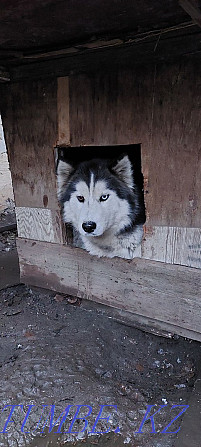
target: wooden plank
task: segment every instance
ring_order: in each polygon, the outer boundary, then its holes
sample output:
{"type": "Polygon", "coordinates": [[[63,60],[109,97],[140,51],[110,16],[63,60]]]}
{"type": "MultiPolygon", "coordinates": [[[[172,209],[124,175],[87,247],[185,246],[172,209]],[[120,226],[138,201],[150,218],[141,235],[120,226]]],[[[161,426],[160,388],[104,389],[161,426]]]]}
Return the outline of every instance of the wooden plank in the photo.
{"type": "Polygon", "coordinates": [[[189,267],[201,268],[201,229],[197,228],[159,227],[155,227],[145,226],[145,238],[142,245],[142,254],[143,258],[174,264],[185,265],[189,267]]]}
{"type": "Polygon", "coordinates": [[[12,177],[16,206],[21,207],[46,208],[58,210],[58,203],[56,189],[56,183],[54,153],[57,137],[57,84],[56,80],[44,80],[46,81],[27,82],[20,84],[9,84],[2,89],[1,96],[1,109],[5,140],[7,146],[12,177]]]}
{"type": "Polygon", "coordinates": [[[182,328],[183,334],[187,331],[192,331],[192,338],[200,338],[201,329],[200,325],[201,311],[200,289],[201,283],[200,272],[196,269],[169,265],[137,258],[131,261],[122,260],[117,258],[111,259],[104,258],[100,259],[81,250],[57,244],[18,239],[17,243],[20,262],[21,280],[26,283],[47,288],[61,292],[68,293],[137,314],[149,318],[182,328]]]}
{"type": "Polygon", "coordinates": [[[119,30],[119,38],[105,38],[101,39],[85,41],[81,43],[77,43],[72,46],[63,47],[63,48],[55,50],[54,49],[50,49],[46,51],[39,51],[31,53],[21,55],[21,63],[27,61],[34,61],[57,58],[62,57],[69,54],[74,54],[78,55],[80,51],[81,53],[87,54],[89,50],[93,50],[104,49],[114,47],[127,47],[133,44],[138,43],[142,41],[148,40],[155,36],[160,37],[179,30],[185,30],[189,28],[194,28],[195,24],[190,21],[188,22],[177,23],[176,25],[160,28],[150,29],[149,31],[140,33],[131,32],[127,35],[125,34],[122,36],[119,30]]]}
{"type": "Polygon", "coordinates": [[[69,118],[70,120],[69,113],[69,78],[67,77],[61,77],[57,79],[58,85],[57,96],[58,118],[58,137],[57,144],[61,146],[63,145],[68,146],[70,143],[70,127],[69,118]]]}
{"type": "Polygon", "coordinates": [[[187,12],[195,23],[200,27],[201,27],[201,5],[199,8],[198,6],[198,2],[194,0],[179,0],[179,3],[182,8],[187,12]]]}
{"type": "Polygon", "coordinates": [[[60,215],[59,211],[52,210],[48,209],[36,208],[16,207],[16,216],[17,220],[18,236],[22,238],[33,239],[40,241],[44,241],[58,243],[62,243],[63,239],[62,228],[60,224],[60,215]]]}

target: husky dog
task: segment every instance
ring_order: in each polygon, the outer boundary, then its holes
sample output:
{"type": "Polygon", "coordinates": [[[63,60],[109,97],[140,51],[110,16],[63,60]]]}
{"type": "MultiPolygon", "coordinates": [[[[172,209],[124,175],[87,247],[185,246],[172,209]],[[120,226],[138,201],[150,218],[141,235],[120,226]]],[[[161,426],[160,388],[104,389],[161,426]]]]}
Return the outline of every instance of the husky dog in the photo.
{"type": "Polygon", "coordinates": [[[82,246],[91,254],[99,257],[106,256],[111,258],[115,256],[130,259],[140,255],[139,247],[143,236],[143,225],[136,223],[140,212],[139,194],[133,178],[132,165],[127,155],[123,155],[121,159],[114,162],[110,160],[95,159],[90,161],[86,161],[74,166],[64,161],[59,160],[57,169],[58,195],[60,201],[63,205],[63,218],[66,223],[70,223],[79,235],[82,241],[82,246]]]}

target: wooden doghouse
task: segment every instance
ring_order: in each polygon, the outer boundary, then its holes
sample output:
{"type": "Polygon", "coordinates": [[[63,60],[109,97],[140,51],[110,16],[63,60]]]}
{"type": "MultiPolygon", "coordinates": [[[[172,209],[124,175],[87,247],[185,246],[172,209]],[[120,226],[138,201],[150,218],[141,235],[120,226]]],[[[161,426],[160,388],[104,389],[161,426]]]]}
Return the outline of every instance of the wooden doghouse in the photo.
{"type": "Polygon", "coordinates": [[[201,153],[200,149],[201,125],[201,11],[199,2],[195,0],[168,1],[148,0],[129,2],[125,0],[58,2],[38,0],[34,2],[17,2],[12,9],[5,2],[0,25],[0,40],[1,90],[0,105],[13,182],[18,229],[18,248],[22,282],[74,295],[128,311],[139,324],[201,340],[201,298],[200,294],[201,242],[201,153]],[[121,259],[99,259],[82,250],[68,245],[56,193],[55,147],[79,147],[83,154],[86,146],[120,145],[118,144],[140,144],[146,214],[145,232],[142,247],[142,258],[129,261],[121,259]]]}

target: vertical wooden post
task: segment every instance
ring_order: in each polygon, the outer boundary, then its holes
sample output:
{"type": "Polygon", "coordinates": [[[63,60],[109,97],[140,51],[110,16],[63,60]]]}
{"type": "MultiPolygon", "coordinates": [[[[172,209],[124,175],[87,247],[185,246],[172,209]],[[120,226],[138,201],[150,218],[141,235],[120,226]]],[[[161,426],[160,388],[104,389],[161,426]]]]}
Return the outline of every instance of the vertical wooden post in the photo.
{"type": "Polygon", "coordinates": [[[57,102],[58,124],[58,134],[57,145],[62,146],[66,146],[70,145],[70,127],[69,104],[69,78],[67,77],[60,77],[57,81],[58,86],[57,87],[57,102]]]}

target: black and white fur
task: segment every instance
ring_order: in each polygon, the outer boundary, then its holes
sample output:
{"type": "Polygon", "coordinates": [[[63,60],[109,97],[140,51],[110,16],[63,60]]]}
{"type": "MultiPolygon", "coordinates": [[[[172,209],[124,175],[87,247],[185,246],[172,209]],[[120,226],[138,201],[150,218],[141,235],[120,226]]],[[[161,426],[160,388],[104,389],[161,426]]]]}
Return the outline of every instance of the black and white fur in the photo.
{"type": "Polygon", "coordinates": [[[63,217],[65,222],[71,223],[74,229],[78,232],[81,239],[83,247],[92,255],[112,257],[117,256],[129,259],[140,255],[140,245],[143,234],[143,228],[142,224],[136,224],[137,219],[140,212],[139,196],[138,191],[134,183],[131,163],[127,155],[114,163],[109,160],[96,159],[80,163],[77,168],[59,159],[57,171],[58,189],[58,196],[60,201],[63,205],[63,217]]]}

